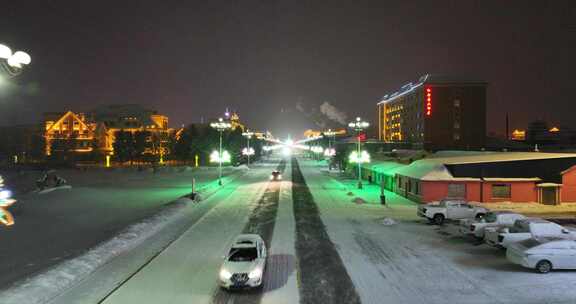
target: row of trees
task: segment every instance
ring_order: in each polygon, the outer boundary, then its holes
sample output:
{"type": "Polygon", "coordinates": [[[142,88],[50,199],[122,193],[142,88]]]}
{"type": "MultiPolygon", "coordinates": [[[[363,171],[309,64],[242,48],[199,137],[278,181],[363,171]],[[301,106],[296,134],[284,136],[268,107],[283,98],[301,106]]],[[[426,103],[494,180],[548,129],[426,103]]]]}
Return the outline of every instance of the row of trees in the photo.
{"type": "MultiPolygon", "coordinates": [[[[125,163],[143,162],[154,163],[159,162],[161,153],[165,161],[171,160],[193,164],[197,156],[200,165],[208,165],[211,152],[219,149],[219,132],[207,125],[198,125],[192,124],[182,130],[179,134],[150,132],[145,130],[133,132],[121,130],[116,132],[113,147],[114,151],[113,160],[118,162],[125,163]]],[[[104,162],[105,154],[99,149],[102,145],[98,138],[88,141],[72,135],[61,139],[53,139],[50,144],[50,156],[44,156],[46,145],[45,139],[39,130],[29,134],[38,134],[38,136],[28,138],[18,133],[13,134],[6,132],[0,135],[0,160],[12,162],[13,156],[18,155],[19,162],[32,160],[36,162],[48,161],[53,163],[66,164],[73,164],[79,161],[104,162]],[[78,153],[78,149],[90,150],[90,152],[78,153]],[[30,147],[24,152],[22,147],[30,147]]],[[[246,138],[242,136],[242,130],[239,128],[223,132],[223,149],[227,150],[232,156],[232,162],[236,164],[245,162],[246,158],[241,152],[246,146],[246,138]]],[[[255,151],[254,159],[259,158],[262,152],[262,141],[252,138],[250,144],[255,151]]]]}
{"type": "MultiPolygon", "coordinates": [[[[172,137],[169,141],[169,150],[172,151],[170,158],[176,160],[186,162],[194,161],[197,155],[201,165],[207,165],[209,161],[209,156],[211,152],[219,149],[219,132],[211,127],[204,125],[192,125],[185,128],[181,134],[179,139],[172,137]]],[[[223,133],[223,148],[231,154],[233,163],[243,163],[245,158],[241,153],[242,149],[246,147],[246,138],[242,136],[242,131],[239,127],[232,131],[227,131],[223,133]]],[[[262,141],[253,138],[251,141],[251,146],[255,151],[254,158],[260,158],[262,151],[262,141]]]]}

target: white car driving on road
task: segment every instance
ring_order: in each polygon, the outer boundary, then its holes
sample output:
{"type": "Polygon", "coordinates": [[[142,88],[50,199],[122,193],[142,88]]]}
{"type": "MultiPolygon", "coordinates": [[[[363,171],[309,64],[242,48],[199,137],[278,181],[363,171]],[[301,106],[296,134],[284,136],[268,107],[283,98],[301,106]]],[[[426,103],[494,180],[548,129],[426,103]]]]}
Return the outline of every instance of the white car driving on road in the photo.
{"type": "Polygon", "coordinates": [[[521,241],[510,245],[507,249],[507,259],[511,262],[522,266],[528,268],[534,269],[541,273],[546,273],[554,269],[576,269],[576,241],[562,238],[545,237],[541,238],[533,238],[521,241]]]}
{"type": "Polygon", "coordinates": [[[242,234],[236,238],[227,255],[220,269],[219,276],[220,286],[227,289],[256,288],[261,286],[263,281],[263,276],[266,265],[267,250],[263,239],[259,235],[253,234],[242,234]]]}

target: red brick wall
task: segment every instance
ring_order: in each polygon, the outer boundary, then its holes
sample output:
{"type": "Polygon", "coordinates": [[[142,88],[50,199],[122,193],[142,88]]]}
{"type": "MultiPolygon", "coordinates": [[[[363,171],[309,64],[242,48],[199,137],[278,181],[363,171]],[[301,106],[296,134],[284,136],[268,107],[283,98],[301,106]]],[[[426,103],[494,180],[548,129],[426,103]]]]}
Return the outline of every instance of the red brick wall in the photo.
{"type": "Polygon", "coordinates": [[[466,184],[466,200],[471,201],[479,201],[480,189],[480,183],[471,181],[472,182],[459,182],[437,181],[422,181],[422,201],[428,203],[434,201],[438,201],[447,197],[448,193],[448,185],[456,183],[461,184],[466,184]]]}
{"type": "Polygon", "coordinates": [[[562,177],[562,183],[563,185],[561,189],[561,201],[564,202],[576,202],[576,168],[575,170],[571,170],[565,173],[562,177]]]}
{"type": "MultiPolygon", "coordinates": [[[[427,181],[422,181],[422,201],[427,203],[440,200],[447,197],[448,193],[448,184],[455,183],[462,183],[466,184],[466,200],[473,202],[480,202],[480,182],[468,181],[470,182],[427,181]]],[[[534,182],[526,182],[508,182],[511,186],[511,197],[502,199],[498,198],[492,198],[492,184],[503,184],[503,182],[485,182],[483,185],[483,202],[499,202],[503,201],[520,202],[537,202],[538,198],[537,193],[537,189],[534,182]]],[[[576,186],[576,175],[574,175],[574,185],[576,186]]],[[[575,187],[574,195],[576,195],[576,189],[575,187]]],[[[576,196],[574,201],[576,202],[576,196]]]]}
{"type": "Polygon", "coordinates": [[[503,202],[507,201],[514,202],[538,202],[538,195],[537,188],[534,181],[517,181],[515,182],[485,182],[483,187],[483,198],[484,202],[503,202]],[[492,198],[492,184],[511,184],[511,198],[492,198]]]}

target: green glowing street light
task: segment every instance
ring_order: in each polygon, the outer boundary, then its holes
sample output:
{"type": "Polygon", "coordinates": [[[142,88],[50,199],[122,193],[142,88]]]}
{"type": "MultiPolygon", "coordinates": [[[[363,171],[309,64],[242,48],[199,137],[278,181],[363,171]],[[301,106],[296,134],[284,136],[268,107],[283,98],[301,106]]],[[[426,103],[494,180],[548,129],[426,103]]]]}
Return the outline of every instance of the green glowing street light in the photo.
{"type": "MultiPolygon", "coordinates": [[[[213,128],[219,131],[219,151],[218,155],[217,160],[219,164],[219,175],[218,184],[222,186],[222,166],[223,160],[225,155],[223,154],[222,147],[222,133],[226,130],[231,128],[231,124],[230,123],[225,121],[221,118],[219,118],[217,122],[213,122],[209,125],[213,128]]],[[[230,155],[228,153],[228,159],[230,159],[230,155]]]]}
{"type": "Polygon", "coordinates": [[[248,130],[247,131],[242,133],[243,136],[247,138],[247,146],[243,152],[244,155],[247,156],[247,165],[250,165],[250,156],[254,154],[254,148],[253,150],[250,146],[250,140],[254,134],[254,133],[248,130]]]}
{"type": "MultiPolygon", "coordinates": [[[[360,134],[361,132],[369,127],[369,123],[365,121],[362,121],[360,117],[357,117],[355,121],[349,123],[348,127],[353,130],[356,131],[358,142],[356,154],[357,161],[358,160],[362,159],[361,143],[360,134]]],[[[362,162],[358,161],[358,189],[362,189],[361,174],[361,163],[362,162]]],[[[369,155],[366,153],[368,156],[368,161],[369,159],[369,155]]]]}

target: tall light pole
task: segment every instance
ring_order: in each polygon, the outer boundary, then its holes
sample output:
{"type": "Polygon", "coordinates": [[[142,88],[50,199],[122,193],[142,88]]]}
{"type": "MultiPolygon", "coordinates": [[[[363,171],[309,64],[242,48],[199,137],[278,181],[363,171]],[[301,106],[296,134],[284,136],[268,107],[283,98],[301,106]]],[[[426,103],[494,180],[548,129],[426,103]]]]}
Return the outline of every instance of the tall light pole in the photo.
{"type": "Polygon", "coordinates": [[[252,151],[250,147],[250,140],[254,134],[254,133],[250,131],[247,128],[246,132],[243,132],[242,135],[247,138],[247,146],[246,151],[247,161],[247,165],[250,165],[250,156],[252,153],[252,151]]]}
{"type": "Polygon", "coordinates": [[[219,155],[218,159],[219,167],[219,178],[218,183],[221,187],[222,183],[222,162],[223,158],[222,151],[222,133],[226,130],[231,128],[231,124],[229,122],[225,122],[222,118],[219,118],[217,122],[213,122],[209,125],[213,128],[219,131],[219,155]]]}
{"type": "MultiPolygon", "coordinates": [[[[354,130],[356,133],[358,141],[357,147],[357,151],[358,159],[360,159],[361,151],[361,145],[360,134],[361,132],[369,127],[369,123],[365,121],[362,121],[360,117],[357,117],[355,121],[348,124],[349,128],[354,130]]],[[[358,189],[362,189],[361,174],[361,161],[359,160],[357,161],[358,165],[358,189]]]]}
{"type": "Polygon", "coordinates": [[[324,135],[328,137],[328,147],[327,152],[328,150],[327,156],[331,156],[330,157],[334,156],[335,152],[335,150],[333,150],[332,143],[333,141],[335,146],[335,140],[336,132],[330,129],[328,129],[328,130],[324,132],[324,135]]]}

